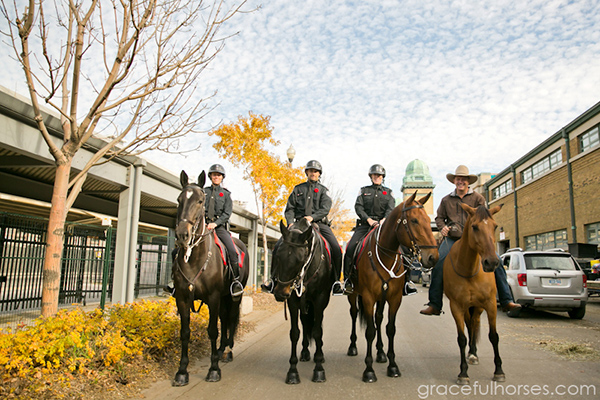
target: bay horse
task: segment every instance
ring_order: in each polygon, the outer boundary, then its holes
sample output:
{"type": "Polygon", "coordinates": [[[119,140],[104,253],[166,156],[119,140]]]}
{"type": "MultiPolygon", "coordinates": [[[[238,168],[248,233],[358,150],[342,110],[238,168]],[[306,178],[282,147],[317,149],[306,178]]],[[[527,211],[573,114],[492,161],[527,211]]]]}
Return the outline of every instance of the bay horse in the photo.
{"type": "Polygon", "coordinates": [[[468,214],[461,239],[455,242],[444,262],[443,269],[444,292],[449,299],[451,311],[456,324],[458,335],[458,343],[461,355],[460,372],[456,384],[465,385],[469,383],[467,358],[465,354],[467,339],[464,333],[464,326],[467,326],[469,337],[469,363],[478,365],[477,348],[476,344],[480,327],[480,315],[486,310],[489,327],[489,339],[493,346],[495,370],[493,380],[504,383],[505,379],[498,347],[499,337],[496,328],[497,307],[496,302],[496,285],[493,271],[499,264],[499,259],[495,247],[495,230],[497,226],[492,216],[500,210],[502,205],[497,206],[489,210],[484,206],[473,208],[465,204],[460,205],[468,214]]]}
{"type": "Polygon", "coordinates": [[[316,345],[314,359],[313,382],[326,382],[325,371],[322,364],[325,360],[323,352],[323,313],[330,300],[330,293],[334,280],[331,264],[331,258],[326,242],[319,232],[317,227],[303,218],[295,223],[289,229],[280,220],[280,230],[282,234],[282,241],[273,257],[273,266],[275,286],[272,292],[278,302],[286,301],[290,316],[291,325],[290,334],[291,345],[290,367],[287,373],[286,384],[300,384],[300,378],[297,368],[298,359],[297,352],[297,345],[300,335],[298,320],[299,313],[302,326],[302,349],[300,355],[300,361],[310,361],[309,345],[312,339],[316,345]]]}
{"type": "MultiPolygon", "coordinates": [[[[180,175],[180,182],[183,188],[177,200],[178,204],[176,231],[176,239],[179,247],[173,267],[174,295],[181,322],[181,356],[179,368],[173,382],[173,386],[186,386],[190,380],[187,368],[189,363],[188,348],[190,337],[190,313],[194,307],[194,300],[198,299],[208,306],[209,314],[208,334],[211,344],[211,364],[205,380],[209,382],[218,382],[222,376],[218,363],[220,358],[227,362],[233,359],[232,349],[234,345],[234,337],[239,321],[241,296],[233,298],[230,292],[232,273],[225,263],[220,248],[226,249],[224,245],[218,246],[215,232],[206,230],[205,217],[205,202],[206,196],[203,188],[206,178],[204,170],[199,176],[197,184],[189,183],[187,174],[183,170],[180,175]],[[221,323],[221,335],[220,346],[217,350],[218,318],[221,323]]],[[[244,256],[247,252],[244,244],[238,238],[233,239],[243,261],[239,281],[245,286],[249,276],[248,257],[244,256]]],[[[240,266],[231,266],[232,269],[240,266]]]]}
{"type": "Polygon", "coordinates": [[[395,360],[394,339],[396,331],[395,323],[396,315],[401,303],[406,276],[405,258],[409,259],[403,251],[401,245],[411,250],[413,256],[420,260],[423,266],[429,268],[434,266],[438,258],[438,250],[431,228],[431,222],[423,206],[429,200],[431,193],[416,201],[416,192],[396,207],[395,207],[383,223],[370,232],[365,240],[365,244],[356,262],[357,277],[353,277],[354,291],[348,297],[352,322],[351,342],[347,354],[351,356],[357,355],[356,340],[356,318],[360,310],[361,320],[366,326],[367,353],[365,360],[366,368],[363,373],[363,381],[368,383],[375,382],[377,378],[373,368],[372,343],[377,334],[377,362],[384,363],[388,360],[387,375],[391,377],[399,377],[401,373],[395,360]],[[388,340],[387,358],[383,348],[381,329],[384,306],[388,303],[388,322],[386,329],[388,340]]]}

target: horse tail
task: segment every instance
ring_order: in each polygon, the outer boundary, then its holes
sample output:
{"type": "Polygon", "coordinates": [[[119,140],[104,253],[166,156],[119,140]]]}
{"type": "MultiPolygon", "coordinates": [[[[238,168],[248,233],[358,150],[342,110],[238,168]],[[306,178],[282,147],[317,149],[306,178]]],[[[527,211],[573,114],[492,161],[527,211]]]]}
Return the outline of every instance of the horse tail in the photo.
{"type": "Polygon", "coordinates": [[[362,296],[358,295],[357,298],[358,308],[358,312],[360,317],[359,319],[361,328],[363,328],[363,329],[367,326],[368,322],[367,320],[367,316],[365,312],[362,300],[362,296]]]}

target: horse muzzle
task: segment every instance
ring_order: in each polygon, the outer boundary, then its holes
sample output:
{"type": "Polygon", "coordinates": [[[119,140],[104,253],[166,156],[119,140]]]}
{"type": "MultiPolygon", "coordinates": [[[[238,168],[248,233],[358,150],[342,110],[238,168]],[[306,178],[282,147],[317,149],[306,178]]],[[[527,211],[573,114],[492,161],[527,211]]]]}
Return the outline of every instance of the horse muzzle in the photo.
{"type": "Polygon", "coordinates": [[[436,264],[439,258],[439,254],[437,248],[435,249],[422,251],[421,258],[421,262],[425,268],[433,268],[436,264]]]}
{"type": "Polygon", "coordinates": [[[482,267],[484,272],[492,272],[498,267],[499,263],[499,258],[496,256],[492,257],[489,257],[482,260],[482,267]]]}
{"type": "Polygon", "coordinates": [[[287,300],[291,295],[292,291],[292,287],[290,284],[286,285],[276,284],[276,285],[273,291],[276,301],[281,302],[283,302],[287,300]]]}

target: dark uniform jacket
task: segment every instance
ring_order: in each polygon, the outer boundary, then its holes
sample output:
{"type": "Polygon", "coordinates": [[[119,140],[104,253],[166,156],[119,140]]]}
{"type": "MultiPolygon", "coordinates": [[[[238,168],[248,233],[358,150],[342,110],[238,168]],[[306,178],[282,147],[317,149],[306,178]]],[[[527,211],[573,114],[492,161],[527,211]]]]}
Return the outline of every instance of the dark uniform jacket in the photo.
{"type": "Polygon", "coordinates": [[[469,189],[468,193],[461,199],[456,193],[456,190],[443,198],[438,208],[435,220],[437,226],[440,231],[444,226],[448,226],[450,229],[448,233],[449,238],[458,239],[462,236],[464,225],[467,219],[468,215],[461,207],[460,204],[464,203],[476,209],[480,205],[486,205],[485,198],[480,194],[469,189]]]}
{"type": "Polygon", "coordinates": [[[385,186],[372,184],[373,185],[362,187],[355,203],[355,210],[359,218],[357,225],[361,224],[368,225],[368,218],[379,221],[388,216],[395,207],[395,201],[391,189],[385,186]]]}
{"type": "Polygon", "coordinates": [[[220,186],[215,186],[211,185],[204,188],[206,194],[205,207],[205,214],[207,223],[213,222],[217,224],[217,226],[226,226],[232,213],[233,205],[230,191],[227,189],[220,186]],[[210,197],[214,195],[215,202],[215,216],[213,220],[209,220],[208,215],[210,201],[210,197]]]}
{"type": "Polygon", "coordinates": [[[329,197],[327,188],[319,182],[311,183],[308,181],[295,186],[289,197],[284,214],[288,225],[306,216],[305,215],[307,194],[310,193],[310,197],[313,204],[311,216],[314,222],[326,222],[322,220],[328,215],[332,205],[332,199],[329,197]]]}

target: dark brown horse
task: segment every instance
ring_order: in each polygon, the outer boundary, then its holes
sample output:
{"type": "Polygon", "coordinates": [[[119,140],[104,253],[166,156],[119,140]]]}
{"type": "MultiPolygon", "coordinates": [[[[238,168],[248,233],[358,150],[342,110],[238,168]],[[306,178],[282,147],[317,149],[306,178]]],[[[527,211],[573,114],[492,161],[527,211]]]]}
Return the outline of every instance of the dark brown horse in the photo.
{"type": "Polygon", "coordinates": [[[497,226],[492,216],[500,210],[502,206],[497,206],[489,210],[485,206],[480,206],[476,209],[464,204],[460,205],[469,215],[465,224],[462,237],[452,247],[444,262],[443,273],[444,291],[450,301],[451,311],[456,324],[458,335],[458,342],[461,355],[460,372],[457,383],[461,385],[469,384],[469,378],[467,373],[468,365],[465,353],[467,339],[464,333],[464,327],[466,323],[469,336],[469,363],[478,364],[476,341],[479,333],[481,313],[485,310],[489,324],[489,339],[493,346],[495,370],[493,380],[501,382],[506,381],[498,348],[499,338],[496,328],[496,317],[497,313],[496,298],[496,285],[493,271],[500,264],[495,248],[495,230],[497,226]]]}
{"type": "MultiPolygon", "coordinates": [[[[189,378],[187,367],[189,362],[188,353],[188,346],[190,338],[190,313],[194,306],[194,300],[199,299],[209,307],[208,333],[211,343],[211,362],[206,381],[215,382],[220,380],[221,372],[218,363],[221,357],[226,361],[231,361],[233,357],[231,350],[234,344],[234,335],[239,322],[240,298],[233,298],[230,293],[232,273],[224,262],[214,232],[206,230],[205,219],[205,194],[202,188],[205,182],[205,172],[200,173],[197,184],[189,183],[187,174],[182,170],[180,179],[183,189],[178,198],[178,207],[176,233],[179,249],[173,267],[173,277],[175,288],[174,295],[181,321],[181,339],[182,345],[180,365],[173,382],[174,387],[188,385],[189,378]],[[218,324],[218,318],[221,322],[221,337],[220,346],[217,350],[218,324]]],[[[240,272],[240,281],[245,287],[248,277],[248,257],[244,257],[246,246],[235,237],[234,242],[239,251],[243,266],[240,272]]],[[[235,269],[240,266],[230,266],[235,269]]]]}
{"type": "Polygon", "coordinates": [[[286,301],[290,314],[291,327],[290,332],[291,347],[290,366],[286,378],[286,384],[297,384],[301,382],[297,368],[298,359],[297,352],[297,345],[300,335],[298,320],[299,315],[302,323],[302,350],[300,354],[300,361],[310,361],[309,343],[314,340],[316,347],[314,358],[313,382],[322,382],[326,380],[323,364],[325,360],[322,349],[323,345],[323,330],[322,326],[324,311],[329,303],[331,290],[334,280],[329,253],[326,247],[326,241],[319,233],[317,228],[308,223],[307,219],[301,219],[289,229],[280,221],[280,228],[282,235],[282,241],[273,257],[273,265],[274,277],[276,284],[273,293],[277,301],[286,301]]]}
{"type": "Polygon", "coordinates": [[[419,258],[425,267],[433,267],[438,259],[437,245],[431,230],[431,222],[423,206],[430,197],[431,193],[416,202],[416,192],[395,208],[380,226],[370,233],[356,263],[357,269],[357,278],[354,283],[354,293],[348,296],[352,321],[351,343],[347,355],[357,355],[356,342],[356,322],[358,308],[366,328],[367,352],[365,360],[366,368],[363,374],[363,382],[374,382],[378,379],[373,369],[372,343],[377,333],[377,362],[384,363],[388,359],[387,376],[396,377],[401,375],[395,360],[394,341],[396,329],[395,325],[396,315],[401,303],[406,276],[405,257],[400,245],[410,249],[415,257],[419,258]],[[384,306],[388,303],[388,322],[386,329],[388,340],[387,358],[383,348],[381,329],[384,306]]]}

